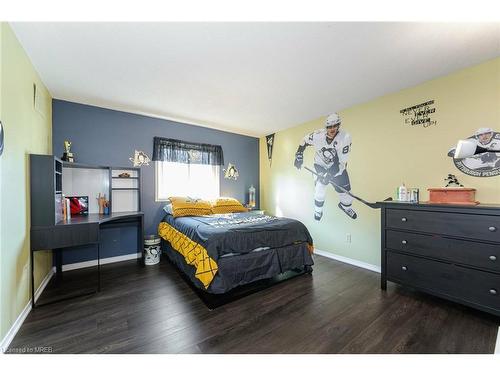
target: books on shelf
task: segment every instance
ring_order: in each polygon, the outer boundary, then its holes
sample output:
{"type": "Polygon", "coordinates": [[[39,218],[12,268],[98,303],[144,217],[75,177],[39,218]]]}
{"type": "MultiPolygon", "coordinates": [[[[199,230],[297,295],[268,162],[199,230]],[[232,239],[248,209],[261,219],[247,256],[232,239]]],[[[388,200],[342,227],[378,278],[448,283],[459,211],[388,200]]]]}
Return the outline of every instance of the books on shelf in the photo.
{"type": "Polygon", "coordinates": [[[71,216],[70,214],[69,199],[63,196],[61,201],[62,219],[65,220],[69,219],[71,216]]]}

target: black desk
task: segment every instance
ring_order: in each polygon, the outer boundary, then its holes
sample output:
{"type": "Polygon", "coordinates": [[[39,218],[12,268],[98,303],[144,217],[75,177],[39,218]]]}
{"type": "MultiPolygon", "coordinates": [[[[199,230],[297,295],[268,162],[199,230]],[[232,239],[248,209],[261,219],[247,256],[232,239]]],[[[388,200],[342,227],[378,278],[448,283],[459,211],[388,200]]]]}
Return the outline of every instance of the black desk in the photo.
{"type": "MultiPolygon", "coordinates": [[[[122,224],[133,222],[138,223],[138,242],[137,247],[138,251],[142,252],[142,243],[144,236],[144,214],[140,211],[135,212],[118,212],[107,215],[97,214],[91,214],[83,216],[73,217],[69,220],[61,221],[54,225],[50,226],[31,226],[31,249],[30,253],[31,261],[31,288],[32,308],[36,307],[34,295],[34,252],[42,250],[53,249],[56,253],[56,276],[61,280],[62,274],[62,252],[65,248],[89,245],[96,245],[97,249],[97,263],[98,273],[97,292],[100,292],[100,230],[102,226],[107,225],[118,226],[122,224]]],[[[49,302],[52,303],[82,296],[82,295],[65,298],[49,302]]]]}

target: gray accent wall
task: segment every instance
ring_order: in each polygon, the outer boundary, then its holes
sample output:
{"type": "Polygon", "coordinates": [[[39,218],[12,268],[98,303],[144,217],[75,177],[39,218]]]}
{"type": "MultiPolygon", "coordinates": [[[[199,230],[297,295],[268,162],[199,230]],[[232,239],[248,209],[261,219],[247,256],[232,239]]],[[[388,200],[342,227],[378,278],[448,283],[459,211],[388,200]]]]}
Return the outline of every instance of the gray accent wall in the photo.
{"type": "MultiPolygon", "coordinates": [[[[59,100],[52,101],[53,134],[53,154],[59,157],[63,155],[63,140],[70,140],[72,144],[71,149],[77,162],[89,164],[119,166],[133,166],[129,159],[133,156],[134,150],[142,150],[152,157],[153,147],[153,137],[158,136],[196,142],[221,145],[223,149],[225,166],[229,163],[236,165],[240,175],[236,181],[223,178],[223,172],[221,167],[221,195],[235,197],[243,203],[248,203],[248,190],[251,184],[257,189],[257,207],[259,203],[259,139],[252,137],[151,117],[59,100]]],[[[148,166],[142,166],[142,209],[145,214],[145,234],[154,234],[163,216],[164,202],[155,202],[155,178],[154,161],[148,166]]],[[[109,238],[110,244],[103,244],[102,258],[127,254],[136,250],[126,245],[134,242],[130,230],[119,235],[117,228],[109,238]],[[125,239],[117,243],[116,236],[125,239]]],[[[80,251],[67,251],[64,257],[64,264],[94,259],[96,250],[80,251]]]]}

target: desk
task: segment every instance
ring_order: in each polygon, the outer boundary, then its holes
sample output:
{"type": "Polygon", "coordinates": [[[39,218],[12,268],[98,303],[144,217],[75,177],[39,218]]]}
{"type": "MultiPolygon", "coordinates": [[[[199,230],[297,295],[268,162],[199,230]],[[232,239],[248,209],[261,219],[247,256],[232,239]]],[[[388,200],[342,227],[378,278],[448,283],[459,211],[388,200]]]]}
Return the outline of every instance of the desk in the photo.
{"type": "MultiPolygon", "coordinates": [[[[62,252],[65,248],[89,245],[96,245],[97,249],[97,261],[98,273],[97,292],[100,292],[100,227],[109,225],[118,226],[125,223],[135,222],[138,223],[138,237],[137,250],[142,252],[142,242],[144,235],[144,214],[140,211],[133,212],[118,212],[107,215],[99,214],[91,214],[73,217],[69,220],[63,220],[54,225],[48,226],[31,226],[31,249],[30,253],[31,261],[31,288],[32,308],[36,307],[34,296],[34,251],[53,249],[56,253],[56,277],[61,279],[62,275],[62,252]]],[[[80,295],[49,302],[52,303],[81,296],[83,295],[80,295]]]]}

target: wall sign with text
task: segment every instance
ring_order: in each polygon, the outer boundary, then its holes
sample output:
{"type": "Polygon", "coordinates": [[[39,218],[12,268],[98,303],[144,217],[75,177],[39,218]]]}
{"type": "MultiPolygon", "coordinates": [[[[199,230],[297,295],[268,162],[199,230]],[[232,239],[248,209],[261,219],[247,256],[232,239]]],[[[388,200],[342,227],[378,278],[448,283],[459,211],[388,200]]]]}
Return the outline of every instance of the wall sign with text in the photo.
{"type": "Polygon", "coordinates": [[[405,125],[416,126],[428,127],[432,125],[436,125],[437,121],[433,117],[436,111],[434,100],[431,100],[426,102],[422,103],[400,110],[400,114],[404,117],[404,121],[405,125]]]}

